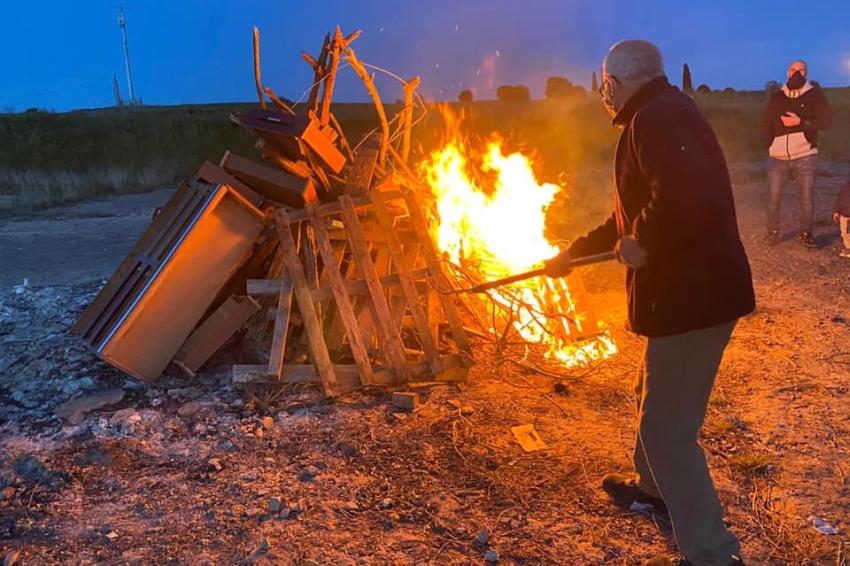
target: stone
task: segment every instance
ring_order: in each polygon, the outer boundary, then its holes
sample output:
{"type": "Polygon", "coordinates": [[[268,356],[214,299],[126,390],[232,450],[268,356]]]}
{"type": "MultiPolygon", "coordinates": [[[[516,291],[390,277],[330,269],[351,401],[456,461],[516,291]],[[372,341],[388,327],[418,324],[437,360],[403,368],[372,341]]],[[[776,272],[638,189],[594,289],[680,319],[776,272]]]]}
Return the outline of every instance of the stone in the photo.
{"type": "Polygon", "coordinates": [[[211,458],[208,462],[209,467],[213,470],[217,472],[222,470],[223,468],[222,464],[218,458],[211,458]]]}
{"type": "Polygon", "coordinates": [[[121,389],[107,390],[87,396],[71,400],[57,407],[56,414],[58,417],[66,420],[72,424],[79,424],[85,418],[85,414],[103,407],[115,404],[123,400],[125,392],[121,389]]]}
{"type": "Polygon", "coordinates": [[[490,549],[488,549],[485,554],[485,560],[489,563],[497,563],[499,560],[499,555],[497,551],[490,549]]]}
{"type": "Polygon", "coordinates": [[[280,498],[276,497],[271,497],[268,502],[268,508],[269,512],[274,513],[279,513],[282,507],[282,502],[280,498]]]}
{"type": "Polygon", "coordinates": [[[392,507],[393,503],[392,499],[388,498],[384,498],[380,503],[380,507],[383,509],[388,509],[392,507]]]}
{"type": "Polygon", "coordinates": [[[349,501],[344,504],[343,508],[347,511],[357,511],[360,509],[358,503],[355,501],[349,501]]]}
{"type": "Polygon", "coordinates": [[[177,411],[178,415],[182,417],[188,417],[193,415],[200,411],[201,407],[200,403],[195,401],[191,401],[181,406],[177,411]]]}
{"type": "Polygon", "coordinates": [[[490,536],[488,530],[480,530],[476,535],[475,539],[477,543],[484,545],[489,541],[490,536]]]}
{"type": "Polygon", "coordinates": [[[314,466],[308,466],[303,469],[299,477],[300,481],[304,482],[311,481],[319,474],[319,470],[314,466]]]}
{"type": "Polygon", "coordinates": [[[0,500],[8,500],[15,496],[16,491],[15,488],[11,486],[6,486],[0,493],[0,500]]]}
{"type": "Polygon", "coordinates": [[[111,416],[109,420],[109,424],[113,426],[117,425],[123,422],[129,422],[141,420],[141,417],[137,413],[135,409],[131,408],[126,408],[117,411],[111,416]],[[139,419],[130,419],[135,416],[139,419]]]}
{"type": "Polygon", "coordinates": [[[271,429],[274,425],[274,420],[271,416],[267,416],[262,419],[262,424],[263,428],[268,429],[266,430],[271,429]]]}

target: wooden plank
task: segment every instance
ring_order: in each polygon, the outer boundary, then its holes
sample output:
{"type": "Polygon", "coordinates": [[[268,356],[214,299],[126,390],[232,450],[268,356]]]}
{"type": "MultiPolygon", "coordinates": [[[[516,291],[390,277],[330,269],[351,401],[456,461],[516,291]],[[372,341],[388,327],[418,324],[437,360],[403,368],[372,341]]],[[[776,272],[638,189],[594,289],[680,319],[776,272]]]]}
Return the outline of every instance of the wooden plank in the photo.
{"type": "MultiPolygon", "coordinates": [[[[256,384],[275,384],[286,383],[290,384],[303,383],[323,383],[314,365],[308,364],[285,364],[281,376],[269,375],[267,371],[268,365],[233,365],[231,379],[233,384],[237,385],[256,384]]],[[[338,364],[332,366],[338,381],[339,395],[347,393],[361,388],[360,378],[356,367],[338,364]]]]}
{"type": "MultiPolygon", "coordinates": [[[[334,262],[334,251],[329,238],[323,224],[319,218],[311,215],[310,222],[313,228],[317,246],[323,260],[333,292],[336,306],[344,325],[354,359],[360,373],[362,384],[369,384],[373,382],[373,373],[366,349],[356,323],[356,318],[347,292],[345,288],[343,277],[338,267],[334,262]]],[[[315,208],[311,203],[307,205],[308,211],[315,208]]]]}
{"type": "MultiPolygon", "coordinates": [[[[436,281],[440,288],[447,290],[451,288],[448,278],[444,272],[434,243],[430,236],[428,223],[422,211],[422,205],[417,200],[412,191],[405,191],[404,198],[414,231],[422,235],[421,240],[423,255],[427,264],[431,270],[431,277],[436,281]]],[[[459,349],[468,354],[471,360],[471,349],[456,306],[451,295],[439,293],[438,297],[451,330],[453,338],[459,349]]]]}
{"type": "MultiPolygon", "coordinates": [[[[196,173],[195,178],[213,185],[224,184],[229,186],[239,193],[255,206],[260,207],[264,200],[263,196],[220,167],[206,160],[196,173]]],[[[230,153],[226,152],[225,156],[230,153]]]]}
{"type": "Polygon", "coordinates": [[[295,208],[303,208],[304,202],[317,200],[317,194],[315,185],[312,180],[294,175],[275,167],[253,161],[227,151],[221,161],[221,167],[229,174],[252,187],[268,198],[278,203],[295,208]]]}
{"type": "Polygon", "coordinates": [[[281,243],[285,264],[292,280],[294,293],[309,339],[309,346],[326,394],[331,398],[340,395],[343,391],[335,373],[333,365],[330,359],[319,319],[317,318],[304,270],[300,260],[290,226],[291,222],[285,210],[279,208],[275,213],[275,223],[281,243]]]}
{"type": "MultiPolygon", "coordinates": [[[[280,281],[269,279],[247,279],[247,294],[256,297],[276,296],[280,291],[280,281]]],[[[368,288],[364,279],[345,279],[344,284],[349,295],[359,295],[368,293],[368,288]]],[[[333,295],[329,285],[324,285],[318,289],[310,291],[315,302],[331,299],[333,295]]],[[[398,274],[383,275],[379,280],[382,286],[396,286],[400,284],[400,279],[398,274]]],[[[426,278],[430,273],[430,268],[421,268],[410,272],[411,278],[416,281],[426,278]]]]}
{"type": "MultiPolygon", "coordinates": [[[[436,360],[438,356],[436,345],[436,336],[432,336],[428,322],[428,317],[420,301],[419,294],[414,284],[401,244],[394,232],[394,221],[384,206],[380,193],[374,193],[372,197],[375,214],[387,240],[387,247],[393,260],[393,264],[400,277],[400,283],[407,300],[408,306],[417,328],[420,342],[428,360],[436,360]]],[[[427,233],[422,233],[423,237],[428,238],[427,233]]]]}
{"type": "Polygon", "coordinates": [[[288,267],[284,267],[283,273],[281,279],[277,305],[277,311],[268,366],[268,373],[282,378],[285,353],[289,324],[289,319],[292,303],[293,289],[291,277],[288,267]]]}
{"type": "Polygon", "coordinates": [[[376,132],[369,135],[365,140],[361,141],[347,172],[344,192],[353,196],[366,194],[371,187],[380,148],[382,136],[381,133],[376,132]]]}
{"type": "MultiPolygon", "coordinates": [[[[364,343],[370,346],[376,337],[376,322],[372,310],[369,305],[370,299],[368,296],[360,296],[359,301],[358,325],[359,324],[364,343]]],[[[376,256],[373,264],[378,275],[387,273],[389,269],[390,257],[386,246],[378,246],[376,256]]],[[[383,301],[389,301],[389,289],[384,294],[383,301]]],[[[370,248],[370,257],[372,256],[372,252],[370,248]]]]}
{"type": "Polygon", "coordinates": [[[190,334],[177,353],[173,362],[189,374],[194,376],[198,369],[232,336],[246,323],[248,319],[260,310],[260,304],[251,297],[234,295],[230,297],[190,334]]]}
{"type": "Polygon", "coordinates": [[[377,328],[383,352],[387,362],[403,379],[407,379],[409,373],[404,354],[404,348],[398,330],[392,326],[391,317],[388,304],[367,247],[362,238],[359,222],[352,198],[347,195],[342,195],[339,199],[342,209],[342,214],[355,262],[362,277],[366,282],[369,292],[369,303],[377,328]]]}
{"type": "MultiPolygon", "coordinates": [[[[339,201],[329,203],[320,205],[315,209],[315,216],[321,218],[333,214],[337,214],[341,212],[341,205],[339,201]]],[[[363,208],[371,205],[371,198],[367,195],[350,197],[355,208],[363,208]]],[[[302,209],[289,212],[289,217],[291,222],[303,221],[307,219],[309,215],[307,211],[302,209]]],[[[402,194],[397,191],[389,191],[385,197],[385,201],[391,199],[398,199],[402,198],[402,194]]]]}

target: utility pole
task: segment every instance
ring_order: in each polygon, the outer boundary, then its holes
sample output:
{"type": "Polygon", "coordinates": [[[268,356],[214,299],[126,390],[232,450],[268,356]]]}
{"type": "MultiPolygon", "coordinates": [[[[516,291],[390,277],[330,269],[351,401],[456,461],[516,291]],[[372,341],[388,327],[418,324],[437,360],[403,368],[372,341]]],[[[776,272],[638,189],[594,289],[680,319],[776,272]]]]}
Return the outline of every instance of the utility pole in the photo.
{"type": "Polygon", "coordinates": [[[115,103],[117,107],[123,106],[123,102],[121,98],[119,86],[117,76],[113,73],[113,87],[115,103]]]}
{"type": "Polygon", "coordinates": [[[127,78],[128,83],[129,99],[128,103],[131,105],[137,104],[137,100],[135,94],[132,77],[128,40],[127,36],[126,25],[124,14],[124,9],[123,5],[118,5],[118,22],[122,32],[127,78]]]}

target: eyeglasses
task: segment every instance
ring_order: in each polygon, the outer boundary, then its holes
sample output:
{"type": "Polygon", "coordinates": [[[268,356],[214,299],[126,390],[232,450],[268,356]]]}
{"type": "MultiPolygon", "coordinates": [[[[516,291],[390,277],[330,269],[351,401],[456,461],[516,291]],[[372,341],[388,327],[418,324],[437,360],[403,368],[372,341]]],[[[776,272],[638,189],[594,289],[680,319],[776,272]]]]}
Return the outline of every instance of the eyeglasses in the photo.
{"type": "Polygon", "coordinates": [[[611,88],[610,84],[621,84],[621,82],[616,76],[610,75],[603,75],[601,84],[598,89],[599,96],[605,96],[609,92],[611,88]]]}

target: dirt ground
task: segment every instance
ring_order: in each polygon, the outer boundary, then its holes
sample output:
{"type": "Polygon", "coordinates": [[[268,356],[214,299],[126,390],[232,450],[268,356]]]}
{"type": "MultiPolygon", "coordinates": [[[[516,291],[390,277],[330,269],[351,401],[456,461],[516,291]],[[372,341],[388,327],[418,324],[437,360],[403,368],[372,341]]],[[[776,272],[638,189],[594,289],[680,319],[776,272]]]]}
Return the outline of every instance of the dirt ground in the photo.
{"type": "MultiPolygon", "coordinates": [[[[411,413],[394,411],[388,390],[361,390],[330,404],[313,388],[235,390],[224,367],[214,365],[195,380],[171,371],[149,389],[95,359],[67,336],[67,331],[147,225],[152,208],[169,198],[166,191],[50,210],[27,219],[0,221],[0,555],[3,565],[222,565],[226,564],[369,565],[635,565],[657,553],[675,550],[668,517],[661,509],[620,509],[605,499],[598,486],[604,472],[628,470],[633,431],[630,385],[644,342],[621,329],[625,314],[621,267],[611,264],[583,268],[581,274],[621,353],[590,368],[568,371],[548,365],[536,370],[522,351],[496,353],[490,340],[473,338],[476,360],[468,383],[420,386],[421,408],[411,413]],[[510,427],[531,423],[549,448],[527,453],[514,441],[510,427]],[[70,400],[90,403],[87,412],[66,411],[70,400]]],[[[760,164],[736,164],[733,169],[740,227],[755,275],[758,311],[739,322],[719,374],[702,439],[731,528],[742,540],[747,564],[846,566],[850,537],[850,260],[839,258],[838,228],[822,223],[815,233],[822,248],[808,251],[794,243],[796,205],[790,185],[783,215],[785,241],[773,248],[763,247],[765,177],[760,164]]],[[[847,171],[838,164],[820,167],[816,216],[824,220],[847,171]]]]}

